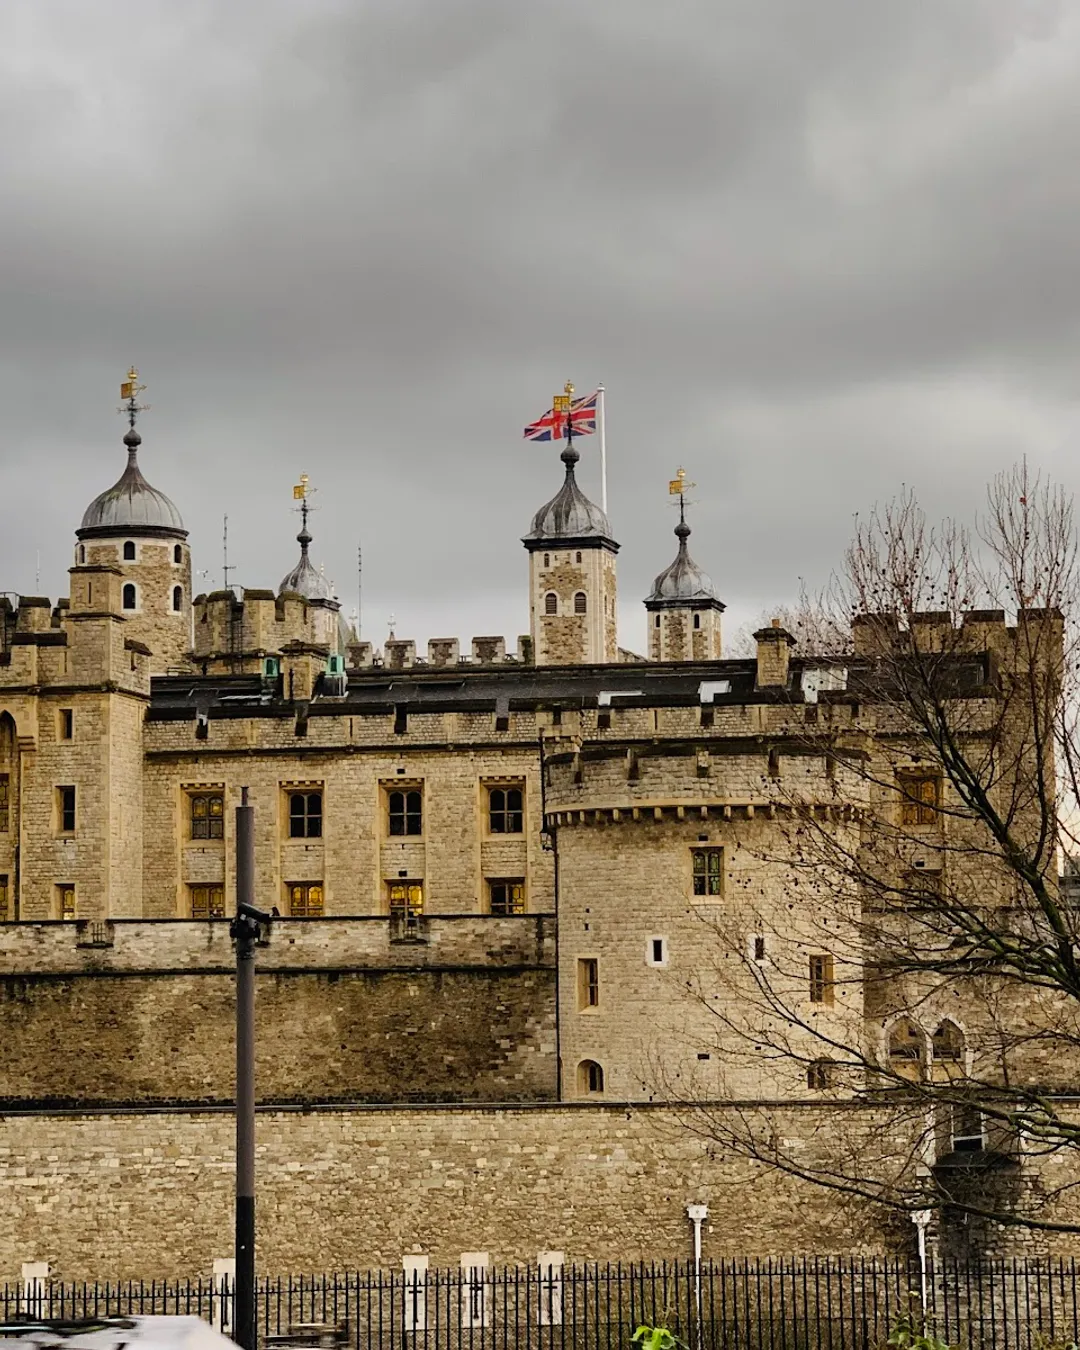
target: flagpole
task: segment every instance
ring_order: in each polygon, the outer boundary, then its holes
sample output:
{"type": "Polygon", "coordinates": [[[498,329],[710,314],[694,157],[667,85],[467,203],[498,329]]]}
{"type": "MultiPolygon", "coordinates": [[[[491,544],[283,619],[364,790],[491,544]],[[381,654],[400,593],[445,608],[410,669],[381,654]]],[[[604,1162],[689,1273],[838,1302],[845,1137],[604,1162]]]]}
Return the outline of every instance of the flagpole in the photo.
{"type": "Polygon", "coordinates": [[[598,387],[598,427],[601,473],[601,487],[602,509],[606,515],[607,509],[607,478],[606,455],[605,402],[605,389],[602,382],[598,387]]]}

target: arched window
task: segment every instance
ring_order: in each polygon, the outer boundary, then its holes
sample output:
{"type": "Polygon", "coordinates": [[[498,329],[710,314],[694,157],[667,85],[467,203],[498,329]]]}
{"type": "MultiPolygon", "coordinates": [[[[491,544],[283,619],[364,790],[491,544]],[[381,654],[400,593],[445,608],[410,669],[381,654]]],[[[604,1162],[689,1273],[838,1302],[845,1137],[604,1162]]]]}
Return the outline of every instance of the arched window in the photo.
{"type": "Polygon", "coordinates": [[[172,593],[172,607],[174,612],[179,612],[182,610],[183,598],[183,592],[181,586],[174,586],[172,593]]]}
{"type": "Polygon", "coordinates": [[[593,1094],[591,1095],[602,1094],[604,1090],[604,1071],[600,1064],[591,1060],[583,1060],[578,1067],[578,1085],[579,1091],[582,1095],[593,1094]]]}
{"type": "Polygon", "coordinates": [[[548,592],[545,596],[545,614],[549,615],[553,615],[557,614],[557,595],[553,592],[548,592]]]}
{"type": "Polygon", "coordinates": [[[125,541],[123,548],[123,559],[126,561],[134,561],[136,558],[136,544],[132,541],[125,541]]]}
{"type": "Polygon", "coordinates": [[[915,1079],[921,1077],[924,1054],[924,1039],[922,1031],[910,1019],[902,1018],[891,1027],[888,1038],[888,1054],[889,1068],[895,1073],[903,1077],[915,1079]]]}
{"type": "Polygon", "coordinates": [[[136,586],[131,583],[124,584],[122,595],[122,606],[124,610],[134,611],[137,607],[137,593],[136,586]]]}
{"type": "Polygon", "coordinates": [[[578,591],[574,597],[574,614],[585,614],[587,611],[587,598],[585,593],[578,591]]]}
{"type": "Polygon", "coordinates": [[[658,629],[661,627],[661,616],[658,612],[654,617],[654,627],[658,629]]]}
{"type": "Polygon", "coordinates": [[[951,1020],[944,1020],[934,1032],[932,1038],[932,1049],[934,1062],[959,1064],[963,1063],[964,1049],[964,1037],[962,1031],[951,1020]]]}
{"type": "Polygon", "coordinates": [[[174,555],[174,563],[178,565],[182,563],[183,559],[182,546],[178,544],[174,546],[173,557],[174,555]]]}
{"type": "Polygon", "coordinates": [[[78,560],[80,565],[84,565],[86,561],[86,550],[84,545],[80,545],[78,550],[79,556],[78,560]]]}
{"type": "Polygon", "coordinates": [[[696,630],[700,629],[701,625],[701,618],[700,613],[695,612],[693,616],[693,628],[696,630]]]}

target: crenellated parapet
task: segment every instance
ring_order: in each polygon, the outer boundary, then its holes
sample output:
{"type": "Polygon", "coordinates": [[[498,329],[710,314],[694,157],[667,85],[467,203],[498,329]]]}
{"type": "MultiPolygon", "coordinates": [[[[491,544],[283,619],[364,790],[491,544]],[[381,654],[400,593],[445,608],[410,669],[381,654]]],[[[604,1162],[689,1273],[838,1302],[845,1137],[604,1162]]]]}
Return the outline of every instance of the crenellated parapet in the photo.
{"type": "Polygon", "coordinates": [[[197,596],[194,602],[194,660],[209,674],[262,674],[267,658],[279,659],[292,644],[322,649],[324,656],[339,651],[342,644],[339,631],[340,607],[336,601],[320,598],[310,599],[288,591],[275,595],[271,590],[245,589],[239,598],[231,588],[197,596]]]}

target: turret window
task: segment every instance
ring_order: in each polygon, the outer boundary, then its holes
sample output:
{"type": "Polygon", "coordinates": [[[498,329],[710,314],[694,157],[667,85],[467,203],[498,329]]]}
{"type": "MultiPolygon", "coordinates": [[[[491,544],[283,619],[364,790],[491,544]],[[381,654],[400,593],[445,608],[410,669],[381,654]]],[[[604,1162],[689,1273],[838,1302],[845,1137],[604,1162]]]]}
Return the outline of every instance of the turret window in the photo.
{"type": "Polygon", "coordinates": [[[123,559],[126,561],[135,561],[136,557],[136,544],[132,541],[126,541],[123,546],[123,559]]]}
{"type": "Polygon", "coordinates": [[[174,546],[173,556],[175,565],[181,565],[183,560],[182,546],[178,544],[174,546]]]}
{"type": "Polygon", "coordinates": [[[654,626],[657,630],[661,627],[661,617],[658,612],[654,617],[654,626]]]}
{"type": "Polygon", "coordinates": [[[587,598],[585,592],[577,592],[574,597],[574,610],[575,614],[585,614],[587,611],[587,598]]]}
{"type": "Polygon", "coordinates": [[[183,594],[182,587],[176,585],[172,592],[172,607],[174,612],[181,612],[183,603],[183,594]]]}
{"type": "Polygon", "coordinates": [[[543,564],[545,568],[550,567],[550,554],[546,553],[544,555],[543,564]]]}
{"type": "Polygon", "coordinates": [[[557,596],[554,592],[548,592],[545,596],[545,614],[549,615],[553,615],[557,614],[558,603],[557,596]]]}
{"type": "Polygon", "coordinates": [[[86,550],[84,545],[80,545],[78,552],[78,561],[80,565],[84,565],[86,561],[86,550]]]}
{"type": "Polygon", "coordinates": [[[582,564],[582,554],[579,550],[576,554],[576,564],[582,564]]]}
{"type": "Polygon", "coordinates": [[[701,618],[700,614],[695,612],[693,616],[693,628],[696,630],[700,629],[701,625],[701,618]]]}
{"type": "Polygon", "coordinates": [[[133,611],[137,609],[137,589],[135,585],[131,583],[124,584],[122,595],[122,606],[125,611],[133,611]]]}

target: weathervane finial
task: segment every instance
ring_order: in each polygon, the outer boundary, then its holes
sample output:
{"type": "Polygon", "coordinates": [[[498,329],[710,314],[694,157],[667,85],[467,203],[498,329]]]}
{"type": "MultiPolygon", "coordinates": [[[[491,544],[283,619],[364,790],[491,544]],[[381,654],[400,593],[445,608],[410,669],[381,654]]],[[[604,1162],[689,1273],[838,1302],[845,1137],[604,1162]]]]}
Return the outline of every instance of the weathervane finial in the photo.
{"type": "Polygon", "coordinates": [[[685,471],[681,466],[677,471],[675,478],[669,481],[669,495],[678,497],[678,501],[680,513],[680,527],[685,527],[685,516],[686,492],[690,489],[697,487],[695,483],[687,481],[685,471]]]}
{"type": "Polygon", "coordinates": [[[132,365],[127,373],[127,378],[120,383],[120,397],[124,402],[122,407],[118,408],[118,412],[127,413],[129,420],[129,426],[133,430],[139,413],[148,410],[150,405],[140,405],[137,401],[138,395],[145,390],[146,385],[139,383],[137,369],[132,365]]]}

